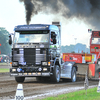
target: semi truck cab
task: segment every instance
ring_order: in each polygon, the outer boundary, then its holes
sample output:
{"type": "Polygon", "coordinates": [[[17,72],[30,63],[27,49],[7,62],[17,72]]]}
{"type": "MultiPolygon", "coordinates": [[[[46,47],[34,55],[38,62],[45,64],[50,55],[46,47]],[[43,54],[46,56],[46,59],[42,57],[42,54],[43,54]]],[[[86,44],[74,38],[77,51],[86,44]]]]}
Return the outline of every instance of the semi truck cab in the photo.
{"type": "Polygon", "coordinates": [[[24,25],[20,25],[16,26],[14,30],[15,30],[13,40],[12,40],[10,35],[9,37],[9,44],[12,44],[12,67],[10,70],[10,74],[11,76],[15,76],[15,80],[18,82],[23,82],[26,76],[27,77],[33,76],[37,77],[37,81],[38,80],[42,77],[52,77],[51,79],[58,82],[60,78],[60,49],[61,45],[60,32],[60,24],[58,23],[54,23],[51,25],[44,24],[40,24],[24,25]],[[53,74],[54,69],[57,71],[55,75],[53,74]],[[57,25],[52,25],[54,24],[56,24],[57,25]]]}
{"type": "Polygon", "coordinates": [[[52,24],[51,25],[45,24],[38,24],[24,25],[20,25],[16,26],[14,30],[15,30],[14,35],[12,40],[11,35],[9,37],[9,44],[12,45],[12,68],[10,68],[10,75],[15,77],[15,80],[18,82],[24,82],[26,76],[27,77],[37,77],[35,78],[39,81],[46,78],[50,79],[50,80],[55,82],[59,82],[61,78],[66,78],[71,79],[72,83],[76,81],[76,71],[77,69],[74,62],[69,62],[61,63],[61,26],[60,22],[52,22],[52,24]]]}

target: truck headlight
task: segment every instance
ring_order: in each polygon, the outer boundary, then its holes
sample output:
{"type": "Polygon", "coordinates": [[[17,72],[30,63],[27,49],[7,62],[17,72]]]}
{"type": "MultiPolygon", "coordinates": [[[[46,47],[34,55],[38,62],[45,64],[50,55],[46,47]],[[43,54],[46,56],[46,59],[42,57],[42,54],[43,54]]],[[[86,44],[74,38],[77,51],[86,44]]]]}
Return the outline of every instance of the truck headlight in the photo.
{"type": "Polygon", "coordinates": [[[18,62],[12,62],[12,66],[16,66],[14,67],[18,66],[18,62]]]}
{"type": "Polygon", "coordinates": [[[47,71],[47,68],[43,68],[43,71],[47,71]]]}
{"type": "Polygon", "coordinates": [[[47,66],[48,65],[47,62],[42,62],[43,67],[44,66],[47,66]]]}
{"type": "Polygon", "coordinates": [[[16,72],[16,69],[12,69],[12,72],[16,72]]]}

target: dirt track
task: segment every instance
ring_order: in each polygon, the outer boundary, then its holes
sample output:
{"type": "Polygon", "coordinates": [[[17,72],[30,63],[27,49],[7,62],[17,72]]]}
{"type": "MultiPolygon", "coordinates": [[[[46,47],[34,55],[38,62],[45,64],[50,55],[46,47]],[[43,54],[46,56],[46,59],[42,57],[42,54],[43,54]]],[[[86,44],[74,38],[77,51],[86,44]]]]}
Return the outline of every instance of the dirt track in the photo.
{"type": "Polygon", "coordinates": [[[0,68],[11,68],[10,64],[6,64],[8,65],[0,65],[0,68]]]}
{"type": "MultiPolygon", "coordinates": [[[[26,78],[25,82],[23,84],[24,95],[26,100],[33,100],[33,98],[35,99],[39,98],[39,99],[43,97],[43,98],[49,96],[53,95],[51,96],[53,96],[64,93],[70,92],[84,88],[84,81],[77,82],[73,83],[69,82],[64,82],[60,81],[60,83],[53,83],[49,81],[47,82],[37,82],[35,78],[33,77],[29,78],[26,78]]],[[[17,85],[18,83],[15,82],[14,77],[10,77],[9,73],[5,74],[0,74],[0,100],[5,100],[14,99],[16,91],[17,85]]],[[[98,81],[89,81],[89,86],[93,85],[97,85],[98,83],[98,81]]]]}

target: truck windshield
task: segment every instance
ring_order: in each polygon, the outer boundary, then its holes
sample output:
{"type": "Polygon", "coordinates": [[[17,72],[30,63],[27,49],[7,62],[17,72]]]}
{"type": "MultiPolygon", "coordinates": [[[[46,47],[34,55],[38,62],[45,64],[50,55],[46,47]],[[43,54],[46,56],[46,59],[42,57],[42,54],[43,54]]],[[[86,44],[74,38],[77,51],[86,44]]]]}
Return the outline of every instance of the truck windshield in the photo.
{"type": "Polygon", "coordinates": [[[46,42],[44,43],[49,42],[49,33],[45,34],[20,34],[20,32],[15,32],[14,41],[14,43],[37,43],[46,42]]]}
{"type": "Polygon", "coordinates": [[[92,43],[90,44],[100,44],[100,38],[92,38],[92,43]]]}

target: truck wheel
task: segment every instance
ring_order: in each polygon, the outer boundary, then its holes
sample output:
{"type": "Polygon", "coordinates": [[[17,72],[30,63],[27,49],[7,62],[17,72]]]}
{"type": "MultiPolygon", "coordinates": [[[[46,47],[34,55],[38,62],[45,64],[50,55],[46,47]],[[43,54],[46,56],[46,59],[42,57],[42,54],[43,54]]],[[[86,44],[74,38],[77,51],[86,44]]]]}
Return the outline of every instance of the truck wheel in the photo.
{"type": "Polygon", "coordinates": [[[53,71],[53,75],[51,76],[51,80],[54,82],[59,82],[60,80],[60,67],[57,65],[56,64],[53,71]]]}
{"type": "Polygon", "coordinates": [[[75,82],[76,80],[76,69],[77,68],[73,67],[71,73],[71,82],[75,82]]]}
{"type": "Polygon", "coordinates": [[[20,83],[24,82],[25,78],[26,77],[15,77],[16,82],[20,83]]]}

